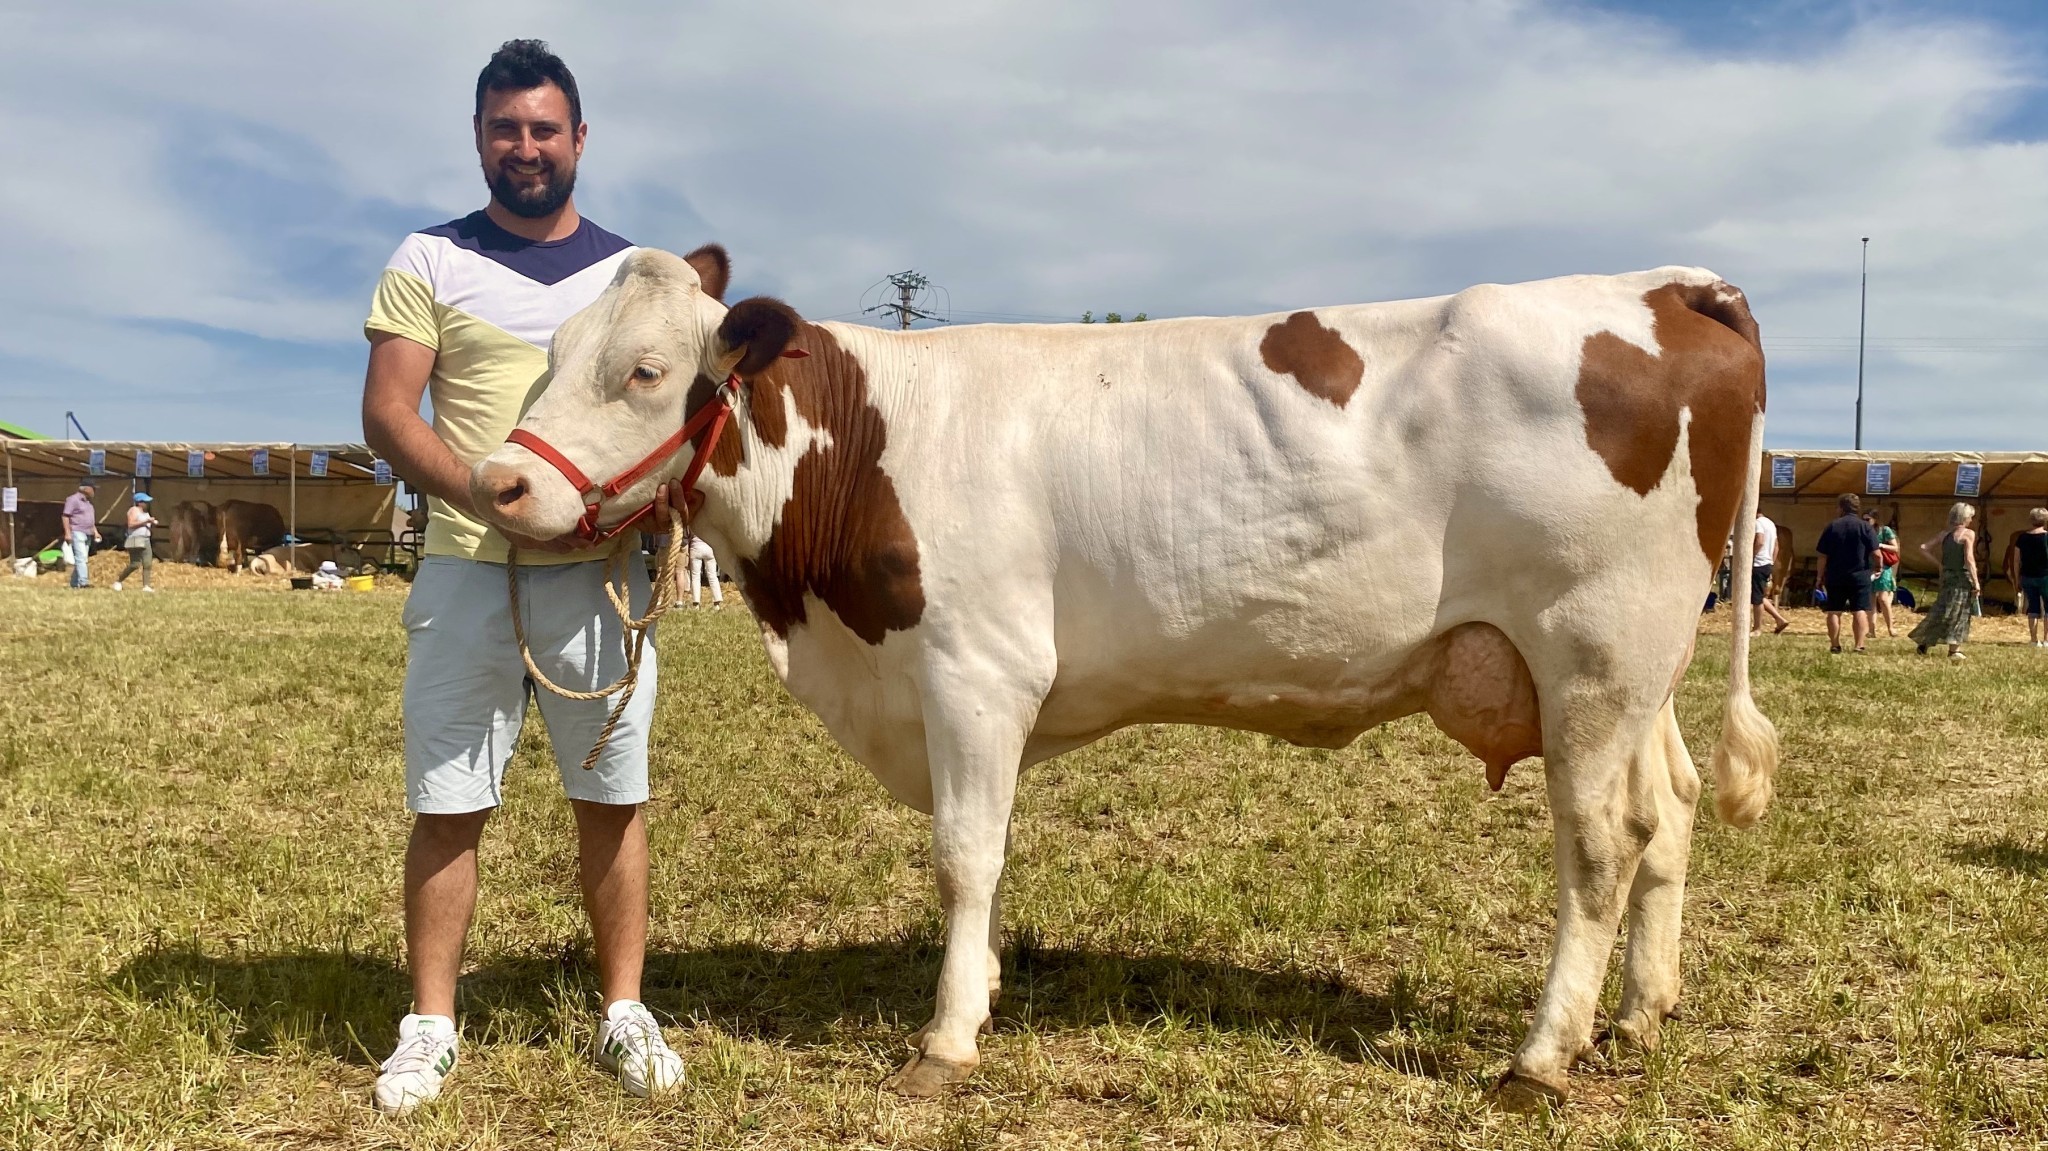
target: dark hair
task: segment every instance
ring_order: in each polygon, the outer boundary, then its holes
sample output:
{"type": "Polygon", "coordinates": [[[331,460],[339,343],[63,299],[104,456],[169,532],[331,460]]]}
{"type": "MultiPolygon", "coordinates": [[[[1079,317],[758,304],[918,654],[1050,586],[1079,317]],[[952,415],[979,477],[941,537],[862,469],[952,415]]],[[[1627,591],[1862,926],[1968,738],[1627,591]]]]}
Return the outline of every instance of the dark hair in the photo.
{"type": "Polygon", "coordinates": [[[569,105],[572,131],[582,124],[580,98],[575,79],[563,61],[552,53],[544,41],[529,39],[513,39],[503,43],[479,74],[475,96],[475,114],[480,118],[487,91],[525,91],[552,83],[563,92],[569,105]]]}
{"type": "Polygon", "coordinates": [[[1859,512],[1861,507],[1860,499],[1855,493],[1844,493],[1838,497],[1838,506],[1841,512],[1846,514],[1859,512]]]}

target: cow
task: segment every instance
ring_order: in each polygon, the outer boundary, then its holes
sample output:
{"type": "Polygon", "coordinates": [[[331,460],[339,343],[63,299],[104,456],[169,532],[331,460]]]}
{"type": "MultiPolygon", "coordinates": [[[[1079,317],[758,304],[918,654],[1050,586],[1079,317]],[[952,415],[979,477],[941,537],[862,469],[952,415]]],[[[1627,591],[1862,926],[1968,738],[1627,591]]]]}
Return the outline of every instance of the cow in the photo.
{"type": "MultiPolygon", "coordinates": [[[[889,1088],[929,1096],[969,1077],[1000,981],[999,885],[1019,771],[1135,723],[1186,723],[1246,729],[1314,747],[1341,748],[1375,725],[1420,711],[1478,757],[1495,789],[1516,761],[1542,756],[1560,887],[1547,983],[1495,1097],[1514,1108],[1565,1100],[1570,1066],[1592,1048],[1596,1006],[1623,912],[1630,924],[1614,1037],[1651,1049],[1680,998],[1680,913],[1698,783],[1672,700],[1692,654],[1697,611],[1734,524],[1754,522],[1765,395],[1763,352],[1744,296],[1711,272],[1693,267],[1476,287],[1442,298],[1129,325],[972,326],[905,333],[805,320],[772,298],[722,304],[729,265],[720,248],[680,257],[648,249],[628,257],[600,299],[561,326],[550,349],[552,378],[509,441],[472,468],[473,504],[498,527],[538,539],[625,521],[686,467],[689,449],[601,497],[589,522],[578,469],[596,485],[629,472],[706,405],[733,397],[732,430],[714,445],[692,493],[696,529],[741,586],[777,677],[898,800],[929,814],[946,944],[933,1015],[889,1088]]],[[[1760,819],[1771,795],[1778,734],[1750,697],[1747,628],[1736,626],[1714,774],[1719,815],[1737,827],[1760,819]]],[[[1737,570],[1749,569],[1754,533],[1738,533],[1737,570]]]]}
{"type": "Polygon", "coordinates": [[[16,512],[11,516],[0,515],[0,536],[5,538],[8,554],[19,557],[28,557],[61,543],[65,536],[61,501],[18,501],[16,512]],[[13,526],[10,534],[9,528],[10,520],[13,526]]]}
{"type": "Polygon", "coordinates": [[[333,560],[344,574],[356,574],[366,565],[365,557],[356,548],[320,543],[304,543],[295,548],[289,545],[274,546],[249,561],[249,573],[259,576],[286,576],[297,573],[309,573],[318,569],[323,562],[333,560]]]}
{"type": "Polygon", "coordinates": [[[218,562],[221,535],[217,509],[206,500],[180,501],[172,510],[170,521],[171,559],[211,567],[218,562]]]}
{"type": "Polygon", "coordinates": [[[285,542],[288,533],[282,516],[274,506],[263,503],[230,499],[218,508],[219,550],[217,563],[233,572],[245,567],[249,553],[259,553],[285,542]]]}

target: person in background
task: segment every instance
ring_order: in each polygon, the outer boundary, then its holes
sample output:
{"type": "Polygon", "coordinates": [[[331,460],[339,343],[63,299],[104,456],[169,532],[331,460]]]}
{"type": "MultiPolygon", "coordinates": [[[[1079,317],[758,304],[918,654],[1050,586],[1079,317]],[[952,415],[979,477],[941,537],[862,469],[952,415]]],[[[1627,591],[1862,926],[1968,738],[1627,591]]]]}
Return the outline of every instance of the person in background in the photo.
{"type": "Polygon", "coordinates": [[[1895,636],[1892,613],[1899,559],[1896,531],[1890,527],[1878,525],[1875,511],[1865,511],[1862,518],[1875,530],[1879,543],[1879,568],[1872,584],[1872,595],[1874,611],[1885,623],[1887,639],[1895,636]]]}
{"type": "Polygon", "coordinates": [[[700,588],[708,581],[714,610],[722,610],[723,602],[718,569],[713,549],[702,539],[690,533],[686,538],[689,574],[689,606],[694,609],[700,606],[700,588]]]}
{"type": "Polygon", "coordinates": [[[2004,569],[2008,579],[2014,584],[2019,603],[2027,615],[2030,643],[2037,648],[2048,647],[2048,507],[2036,507],[2029,511],[2031,526],[2016,535],[2005,559],[2004,569]]]}
{"type": "Polygon", "coordinates": [[[1751,635],[1761,634],[1762,618],[1767,613],[1775,622],[1773,635],[1781,633],[1789,627],[1789,621],[1768,595],[1774,571],[1774,561],[1777,542],[1777,529],[1773,521],[1759,513],[1756,519],[1750,594],[1752,608],[1750,625],[1751,635]]]}
{"type": "Polygon", "coordinates": [[[71,567],[69,586],[73,588],[89,588],[88,555],[92,544],[103,539],[97,527],[97,514],[92,501],[95,494],[95,485],[88,481],[80,483],[76,491],[65,500],[61,512],[65,532],[64,541],[71,567]]]}
{"type": "Polygon", "coordinates": [[[1949,527],[1945,532],[1922,543],[1919,548],[1927,556],[1935,558],[1934,546],[1940,545],[1941,582],[1939,596],[1934,606],[1910,634],[1920,654],[1925,654],[1934,644],[1947,644],[1952,660],[1965,659],[1960,647],[1968,638],[1972,618],[1980,612],[1981,585],[1974,555],[1975,534],[1970,526],[1976,511],[1969,503],[1958,502],[1952,506],[1948,519],[1949,527]]]}
{"type": "Polygon", "coordinates": [[[151,580],[153,562],[152,529],[158,522],[151,513],[150,506],[153,498],[147,493],[136,493],[126,519],[126,534],[123,541],[123,547],[128,557],[127,563],[112,586],[116,592],[123,590],[123,582],[139,568],[142,574],[142,590],[148,594],[154,591],[151,580]]]}
{"type": "Polygon", "coordinates": [[[1878,565],[1879,544],[1876,532],[1860,516],[1860,498],[1852,492],[1838,497],[1839,516],[1825,527],[1816,545],[1819,561],[1816,581],[1824,595],[1831,654],[1841,653],[1841,617],[1845,612],[1852,616],[1853,652],[1866,654],[1866,641],[1870,631],[1871,583],[1878,565]]]}

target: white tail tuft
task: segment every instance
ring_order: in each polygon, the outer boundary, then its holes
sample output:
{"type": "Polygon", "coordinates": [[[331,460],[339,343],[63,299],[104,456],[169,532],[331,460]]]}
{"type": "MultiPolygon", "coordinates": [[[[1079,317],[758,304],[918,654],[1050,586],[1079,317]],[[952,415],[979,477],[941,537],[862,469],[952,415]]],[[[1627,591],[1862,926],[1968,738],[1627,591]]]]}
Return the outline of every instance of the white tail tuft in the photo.
{"type": "MultiPolygon", "coordinates": [[[[1779,761],[1779,744],[1775,726],[1755,705],[1745,685],[1743,691],[1730,693],[1725,713],[1723,730],[1712,754],[1716,809],[1722,821],[1740,829],[1752,826],[1763,816],[1774,792],[1773,778],[1779,761]]],[[[1737,631],[1746,630],[1738,620],[1737,631]]]]}

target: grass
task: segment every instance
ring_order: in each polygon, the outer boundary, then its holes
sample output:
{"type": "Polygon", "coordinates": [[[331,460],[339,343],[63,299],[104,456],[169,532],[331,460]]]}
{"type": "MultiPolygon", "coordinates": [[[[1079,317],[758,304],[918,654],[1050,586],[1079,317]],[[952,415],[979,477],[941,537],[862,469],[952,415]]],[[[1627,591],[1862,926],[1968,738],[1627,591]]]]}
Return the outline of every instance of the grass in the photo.
{"type": "MultiPolygon", "coordinates": [[[[690,1066],[686,1089],[654,1104],[628,1099],[588,1064],[595,986],[575,885],[573,829],[535,723],[483,849],[484,888],[462,993],[466,1060],[444,1101],[403,1122],[373,1115],[367,1089],[408,999],[399,946],[401,594],[259,594],[252,581],[159,566],[163,594],[66,593],[53,578],[0,584],[0,1143],[28,1147],[1321,1147],[1740,1148],[2036,1146],[2048,1137],[2048,742],[2048,655],[2012,642],[1975,644],[1968,664],[1916,658],[1902,639],[1869,658],[1828,657],[1807,612],[1796,633],[1758,643],[1758,695],[1787,741],[1778,802],[1760,829],[1738,834],[1701,815],[1687,907],[1686,1012],[1659,1053],[1580,1071],[1569,1109],[1533,1119],[1499,1114],[1483,1098],[1524,1029],[1544,971],[1554,890],[1539,764],[1516,768],[1500,796],[1486,793],[1480,767],[1422,721],[1397,722],[1336,753],[1203,728],[1137,728],[1034,770],[1023,784],[1006,896],[1008,981],[976,1082],[939,1102],[909,1103],[876,1090],[930,1007],[940,928],[922,817],[894,805],[774,683],[744,611],[670,617],[653,769],[654,904],[646,996],[690,1066]]],[[[1718,723],[1726,645],[1707,641],[1680,697],[1689,742],[1702,759],[1718,723]]]]}

